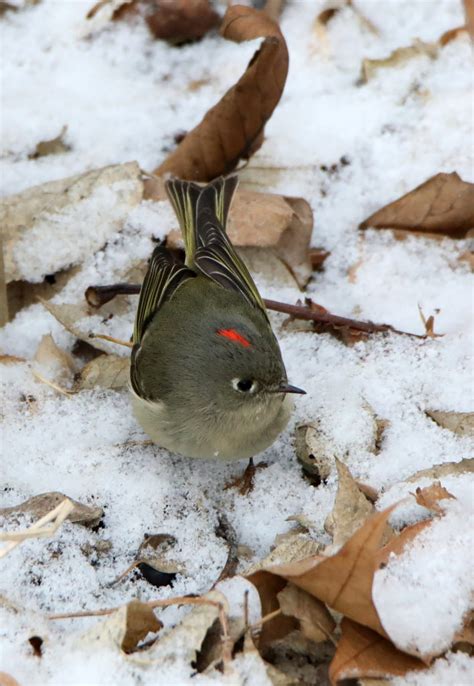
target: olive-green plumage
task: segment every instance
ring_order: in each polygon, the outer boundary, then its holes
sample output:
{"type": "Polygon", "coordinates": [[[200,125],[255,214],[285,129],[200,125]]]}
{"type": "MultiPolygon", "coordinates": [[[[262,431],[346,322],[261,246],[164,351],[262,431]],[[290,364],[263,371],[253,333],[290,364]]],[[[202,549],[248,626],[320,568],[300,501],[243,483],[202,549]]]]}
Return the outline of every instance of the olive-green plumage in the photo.
{"type": "Polygon", "coordinates": [[[287,384],[285,367],[262,300],[245,266],[235,252],[224,231],[228,210],[237,182],[236,177],[218,180],[203,188],[189,182],[168,181],[167,189],[181,225],[186,249],[186,264],[177,264],[164,248],[155,249],[141,292],[135,324],[131,371],[134,412],[142,427],[156,443],[172,451],[191,457],[213,457],[223,459],[239,459],[252,456],[268,447],[287,424],[291,409],[288,392],[299,392],[287,384]]]}

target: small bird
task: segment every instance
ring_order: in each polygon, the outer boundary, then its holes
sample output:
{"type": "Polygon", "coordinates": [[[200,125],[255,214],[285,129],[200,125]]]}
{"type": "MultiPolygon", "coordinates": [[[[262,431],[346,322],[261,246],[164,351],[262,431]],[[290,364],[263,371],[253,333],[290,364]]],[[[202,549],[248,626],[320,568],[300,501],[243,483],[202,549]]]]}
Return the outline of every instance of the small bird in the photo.
{"type": "Polygon", "coordinates": [[[289,384],[279,346],[271,327],[264,303],[245,264],[237,254],[226,233],[227,216],[238,181],[236,176],[218,179],[203,187],[188,181],[172,180],[166,181],[166,189],[179,221],[185,245],[185,263],[180,262],[162,245],[155,248],[141,289],[134,327],[131,366],[132,405],[136,418],[153,441],[168,450],[188,457],[233,460],[251,458],[271,445],[287,424],[292,409],[289,394],[306,392],[289,384]]]}

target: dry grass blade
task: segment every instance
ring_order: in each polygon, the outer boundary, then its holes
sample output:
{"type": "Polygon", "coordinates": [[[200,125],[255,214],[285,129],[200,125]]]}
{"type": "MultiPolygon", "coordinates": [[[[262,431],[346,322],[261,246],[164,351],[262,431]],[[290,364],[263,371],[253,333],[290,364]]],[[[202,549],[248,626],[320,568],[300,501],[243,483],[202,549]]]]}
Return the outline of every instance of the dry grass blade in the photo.
{"type": "Polygon", "coordinates": [[[177,148],[154,172],[159,175],[170,173],[181,178],[199,181],[208,181],[235,168],[240,159],[250,156],[263,141],[263,128],[279,101],[285,84],[288,70],[288,52],[285,40],[277,24],[266,13],[242,6],[235,5],[228,8],[221,27],[221,34],[225,38],[236,42],[264,38],[261,48],[253,57],[242,77],[204,117],[200,124],[187,135],[177,148]]]}
{"type": "Polygon", "coordinates": [[[5,556],[13,549],[24,541],[33,538],[41,538],[53,536],[57,530],[72,511],[75,508],[73,502],[66,497],[59,505],[40,519],[27,529],[14,532],[8,532],[0,533],[0,541],[7,542],[6,546],[0,551],[0,558],[5,556]]]}

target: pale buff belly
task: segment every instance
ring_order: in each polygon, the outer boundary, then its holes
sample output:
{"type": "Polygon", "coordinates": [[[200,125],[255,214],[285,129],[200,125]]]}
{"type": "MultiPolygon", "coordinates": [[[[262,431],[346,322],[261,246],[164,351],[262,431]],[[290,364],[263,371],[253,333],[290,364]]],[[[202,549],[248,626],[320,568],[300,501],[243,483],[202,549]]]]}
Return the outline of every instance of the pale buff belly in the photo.
{"type": "Polygon", "coordinates": [[[270,446],[287,425],[292,409],[292,400],[286,395],[283,400],[275,397],[275,402],[263,412],[256,412],[252,407],[248,413],[244,411],[238,416],[213,418],[207,421],[201,417],[197,418],[189,418],[185,425],[176,425],[163,404],[146,401],[132,393],[132,404],[134,415],[144,430],[156,444],[169,450],[187,457],[220,459],[226,461],[250,458],[270,446]]]}

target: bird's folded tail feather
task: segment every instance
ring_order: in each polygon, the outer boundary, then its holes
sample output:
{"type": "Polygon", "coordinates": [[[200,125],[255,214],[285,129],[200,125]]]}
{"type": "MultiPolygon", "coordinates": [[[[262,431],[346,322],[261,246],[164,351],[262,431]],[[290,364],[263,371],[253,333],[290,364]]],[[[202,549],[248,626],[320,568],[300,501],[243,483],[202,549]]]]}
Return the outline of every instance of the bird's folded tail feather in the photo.
{"type": "Polygon", "coordinates": [[[195,253],[198,248],[203,246],[203,239],[200,229],[205,224],[210,222],[217,226],[225,232],[228,214],[232,199],[238,184],[238,177],[234,175],[226,178],[220,177],[206,186],[202,187],[193,182],[176,179],[168,180],[165,185],[170,200],[172,204],[179,222],[185,246],[186,264],[191,267],[193,266],[195,253]]]}

